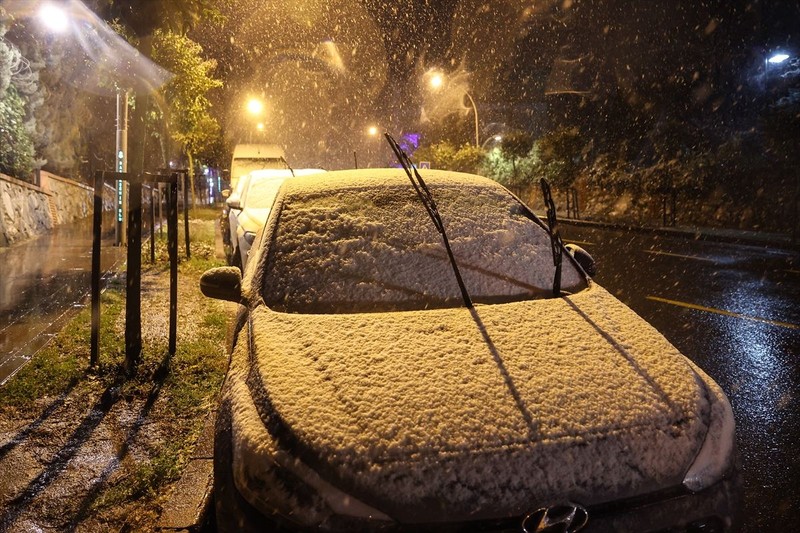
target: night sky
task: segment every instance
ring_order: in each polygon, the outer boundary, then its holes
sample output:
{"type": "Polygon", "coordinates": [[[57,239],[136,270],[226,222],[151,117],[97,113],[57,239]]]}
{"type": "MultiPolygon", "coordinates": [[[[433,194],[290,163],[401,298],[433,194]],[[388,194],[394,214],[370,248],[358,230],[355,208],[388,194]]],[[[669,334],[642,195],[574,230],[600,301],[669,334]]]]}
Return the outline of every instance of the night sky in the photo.
{"type": "MultiPolygon", "coordinates": [[[[267,99],[271,140],[288,145],[294,156],[310,163],[326,164],[313,159],[358,150],[367,123],[398,131],[416,128],[429,95],[421,81],[428,68],[441,69],[489,115],[497,108],[559,103],[576,95],[602,108],[604,102],[622,102],[640,114],[656,108],[681,115],[736,108],[744,97],[740,88],[762,68],[764,55],[773,49],[797,49],[800,4],[795,2],[657,1],[480,1],[468,0],[414,1],[392,4],[376,0],[270,2],[235,0],[224,7],[225,23],[201,23],[194,36],[219,63],[218,75],[227,83],[217,105],[225,108],[226,128],[234,136],[249,130],[248,118],[241,115],[241,103],[251,94],[267,99]]],[[[459,103],[452,111],[467,113],[459,103]]]]}

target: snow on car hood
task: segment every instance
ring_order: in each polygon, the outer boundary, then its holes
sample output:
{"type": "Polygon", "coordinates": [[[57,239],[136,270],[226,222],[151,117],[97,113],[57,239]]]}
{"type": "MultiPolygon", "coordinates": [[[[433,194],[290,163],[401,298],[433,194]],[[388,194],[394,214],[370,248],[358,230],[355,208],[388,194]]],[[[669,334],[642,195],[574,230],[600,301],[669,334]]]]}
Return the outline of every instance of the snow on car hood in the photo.
{"type": "Polygon", "coordinates": [[[249,392],[262,418],[238,430],[252,440],[276,438],[330,482],[398,520],[418,521],[475,518],[530,511],[543,503],[573,499],[588,505],[679,484],[703,442],[710,413],[706,390],[686,359],[646,322],[600,287],[594,286],[570,297],[453,309],[341,315],[278,314],[262,306],[252,311],[253,331],[249,392]]]}

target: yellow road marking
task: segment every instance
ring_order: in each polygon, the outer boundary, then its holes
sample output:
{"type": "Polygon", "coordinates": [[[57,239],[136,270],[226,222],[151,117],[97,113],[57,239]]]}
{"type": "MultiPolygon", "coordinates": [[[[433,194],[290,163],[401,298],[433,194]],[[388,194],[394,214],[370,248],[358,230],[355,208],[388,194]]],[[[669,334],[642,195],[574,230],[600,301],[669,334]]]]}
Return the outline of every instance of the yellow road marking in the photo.
{"type": "Polygon", "coordinates": [[[764,318],[754,317],[733,312],[684,302],[666,299],[654,296],[645,297],[649,300],[686,308],[696,310],[753,321],[791,329],[800,329],[800,325],[785,322],[769,320],[764,318]]]}
{"type": "Polygon", "coordinates": [[[702,261],[711,262],[715,262],[715,260],[707,258],[695,256],[684,255],[666,252],[651,250],[644,250],[645,253],[657,255],[662,255],[681,258],[702,261]]]}

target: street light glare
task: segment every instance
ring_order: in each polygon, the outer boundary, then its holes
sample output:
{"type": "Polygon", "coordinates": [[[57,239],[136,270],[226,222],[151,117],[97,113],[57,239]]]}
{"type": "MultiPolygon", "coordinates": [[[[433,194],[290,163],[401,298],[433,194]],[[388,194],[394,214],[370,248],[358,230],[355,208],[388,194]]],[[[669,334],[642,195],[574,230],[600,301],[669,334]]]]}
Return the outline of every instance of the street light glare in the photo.
{"type": "Polygon", "coordinates": [[[62,33],[67,30],[69,21],[66,12],[60,7],[50,3],[45,3],[41,5],[38,14],[39,18],[45,26],[53,32],[62,33]]]}
{"type": "Polygon", "coordinates": [[[250,99],[247,104],[247,110],[252,114],[257,114],[261,113],[263,109],[263,105],[261,101],[257,99],[250,99]]]}
{"type": "Polygon", "coordinates": [[[789,58],[789,54],[779,53],[774,55],[768,59],[768,62],[774,64],[782,63],[784,61],[789,58]]]}
{"type": "Polygon", "coordinates": [[[259,122],[256,127],[258,131],[263,131],[265,127],[263,122],[259,122]]]}
{"type": "Polygon", "coordinates": [[[376,136],[378,132],[378,131],[377,127],[373,126],[372,126],[368,128],[368,134],[371,136],[376,136]]]}
{"type": "Polygon", "coordinates": [[[443,84],[443,79],[442,75],[437,73],[438,74],[433,74],[430,79],[430,85],[433,89],[437,89],[441,87],[443,84]]]}

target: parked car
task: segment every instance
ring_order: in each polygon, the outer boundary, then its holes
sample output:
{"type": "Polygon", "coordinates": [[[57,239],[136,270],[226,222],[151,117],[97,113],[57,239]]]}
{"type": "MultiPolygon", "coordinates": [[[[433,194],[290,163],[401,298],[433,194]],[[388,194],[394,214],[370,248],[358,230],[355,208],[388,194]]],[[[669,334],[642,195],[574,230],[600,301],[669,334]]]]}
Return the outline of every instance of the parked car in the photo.
{"type": "Polygon", "coordinates": [[[230,209],[229,216],[229,227],[231,247],[229,258],[229,264],[245,269],[250,248],[257,231],[263,227],[266,221],[279,187],[284,180],[291,177],[326,172],[322,169],[305,169],[264,169],[253,171],[245,175],[240,179],[241,189],[237,195],[229,198],[228,205],[230,209]]]}
{"type": "Polygon", "coordinates": [[[239,179],[243,176],[255,170],[264,169],[288,169],[289,167],[285,159],[285,153],[282,147],[277,145],[263,144],[237,144],[234,148],[231,161],[230,174],[230,183],[235,192],[239,179]]]}
{"type": "Polygon", "coordinates": [[[282,183],[264,229],[255,238],[246,275],[231,267],[211,268],[200,280],[205,295],[241,303],[217,421],[214,458],[216,515],[220,531],[251,531],[276,526],[292,530],[379,531],[727,531],[734,528],[737,497],[733,414],[724,392],[655,329],[588,277],[570,253],[562,247],[561,294],[554,296],[554,254],[548,229],[522,202],[497,183],[477,176],[441,171],[424,171],[471,305],[461,290],[441,237],[402,169],[366,169],[287,179],[282,183]]]}

